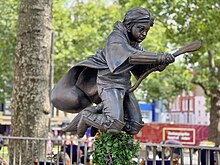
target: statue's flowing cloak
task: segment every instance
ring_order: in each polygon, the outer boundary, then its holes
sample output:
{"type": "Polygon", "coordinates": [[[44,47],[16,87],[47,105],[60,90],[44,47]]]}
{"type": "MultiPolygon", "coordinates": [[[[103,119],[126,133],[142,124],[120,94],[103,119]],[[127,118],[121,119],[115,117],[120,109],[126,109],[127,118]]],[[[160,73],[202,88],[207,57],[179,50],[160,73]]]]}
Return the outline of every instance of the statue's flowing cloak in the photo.
{"type": "Polygon", "coordinates": [[[133,65],[129,64],[129,56],[138,56],[143,50],[139,43],[130,41],[125,26],[119,21],[114,24],[114,28],[108,38],[103,50],[96,52],[96,54],[87,58],[86,60],[79,63],[74,66],[61,78],[53,89],[51,97],[53,105],[59,109],[69,112],[73,113],[78,112],[93,103],[97,104],[101,101],[98,95],[97,90],[97,71],[100,69],[109,69],[113,74],[118,74],[129,71],[134,75],[136,79],[137,79],[148,70],[156,66],[148,64],[142,65],[133,65]]]}

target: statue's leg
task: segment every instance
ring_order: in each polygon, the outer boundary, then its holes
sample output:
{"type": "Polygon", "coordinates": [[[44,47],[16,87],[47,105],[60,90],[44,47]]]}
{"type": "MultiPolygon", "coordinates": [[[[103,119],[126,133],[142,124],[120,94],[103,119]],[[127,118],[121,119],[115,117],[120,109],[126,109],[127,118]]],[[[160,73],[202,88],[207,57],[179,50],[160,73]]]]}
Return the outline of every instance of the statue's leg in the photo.
{"type": "Polygon", "coordinates": [[[92,126],[98,129],[109,132],[107,133],[115,134],[121,131],[124,126],[124,118],[123,103],[125,92],[123,89],[103,89],[101,93],[100,92],[100,96],[102,99],[103,107],[102,114],[96,114],[86,111],[82,111],[82,116],[78,125],[77,132],[78,136],[81,137],[85,134],[86,131],[89,126],[92,126]]]}
{"type": "Polygon", "coordinates": [[[87,129],[87,128],[91,126],[96,128],[102,131],[107,131],[107,133],[115,134],[120,132],[124,126],[124,122],[118,121],[120,120],[113,119],[110,117],[106,116],[103,114],[94,114],[90,112],[86,111],[83,111],[82,117],[80,121],[79,122],[77,129],[77,133],[80,138],[83,137],[87,129]]]}
{"type": "Polygon", "coordinates": [[[93,105],[86,108],[77,114],[77,116],[70,122],[68,126],[62,129],[63,132],[70,132],[74,135],[75,134],[77,134],[77,126],[82,116],[83,111],[87,111],[93,113],[100,113],[103,107],[103,106],[101,103],[97,105],[93,105]]]}
{"type": "Polygon", "coordinates": [[[144,122],[142,121],[142,117],[140,109],[137,101],[133,93],[127,93],[125,97],[124,104],[125,121],[126,123],[124,128],[122,129],[126,132],[131,135],[134,135],[138,133],[144,125],[144,122]]]}

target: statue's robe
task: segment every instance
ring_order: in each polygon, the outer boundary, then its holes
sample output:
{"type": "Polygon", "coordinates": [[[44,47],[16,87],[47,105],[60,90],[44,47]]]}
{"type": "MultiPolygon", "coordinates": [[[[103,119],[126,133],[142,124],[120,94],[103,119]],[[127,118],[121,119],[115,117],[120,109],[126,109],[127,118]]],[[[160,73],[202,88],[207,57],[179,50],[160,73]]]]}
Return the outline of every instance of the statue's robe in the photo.
{"type": "MultiPolygon", "coordinates": [[[[151,64],[147,64],[135,65],[129,63],[129,57],[134,56],[140,55],[143,50],[139,43],[130,41],[125,26],[119,21],[114,24],[114,28],[108,38],[103,50],[96,52],[96,54],[87,58],[86,60],[79,63],[74,66],[61,78],[53,89],[51,96],[51,100],[54,106],[59,109],[68,112],[73,113],[77,113],[94,103],[97,104],[101,102],[100,98],[97,91],[97,73],[99,69],[109,69],[109,71],[115,74],[121,74],[124,72],[131,72],[135,77],[137,79],[148,70],[156,66],[151,64]]],[[[130,86],[126,87],[129,88],[130,86]]]]}

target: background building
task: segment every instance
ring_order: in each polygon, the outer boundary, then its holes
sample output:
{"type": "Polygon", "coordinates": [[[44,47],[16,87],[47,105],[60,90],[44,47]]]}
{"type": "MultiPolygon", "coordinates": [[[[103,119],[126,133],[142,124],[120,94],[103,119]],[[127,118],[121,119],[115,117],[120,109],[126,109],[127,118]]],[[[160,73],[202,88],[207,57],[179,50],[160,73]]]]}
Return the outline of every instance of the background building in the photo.
{"type": "Polygon", "coordinates": [[[209,125],[210,113],[207,111],[206,106],[206,100],[202,88],[198,86],[197,85],[195,91],[191,92],[187,95],[185,91],[183,91],[180,95],[176,97],[175,101],[171,103],[169,103],[169,107],[167,117],[167,121],[173,123],[178,123],[182,124],[183,123],[190,124],[194,124],[209,125]]]}

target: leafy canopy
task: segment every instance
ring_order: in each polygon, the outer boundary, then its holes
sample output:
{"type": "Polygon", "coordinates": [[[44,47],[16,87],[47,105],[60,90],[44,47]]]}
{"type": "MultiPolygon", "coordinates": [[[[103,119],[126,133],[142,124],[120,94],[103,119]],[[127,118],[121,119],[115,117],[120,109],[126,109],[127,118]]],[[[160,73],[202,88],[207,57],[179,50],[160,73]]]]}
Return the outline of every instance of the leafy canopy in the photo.
{"type": "Polygon", "coordinates": [[[71,67],[76,63],[80,61],[85,60],[89,55],[93,55],[98,50],[102,49],[107,38],[113,27],[114,22],[120,18],[119,8],[117,4],[115,4],[108,6],[104,3],[99,0],[90,0],[86,3],[77,1],[72,7],[68,8],[64,7],[63,2],[58,2],[54,4],[53,19],[53,23],[55,34],[54,58],[55,68],[55,82],[63,76],[67,71],[71,67]]]}
{"type": "Polygon", "coordinates": [[[1,1],[0,4],[0,60],[1,58],[0,67],[0,102],[4,102],[4,100],[10,97],[12,89],[12,85],[13,67],[13,58],[15,50],[16,34],[16,30],[17,12],[18,2],[13,0],[9,0],[5,1],[1,1]]]}

